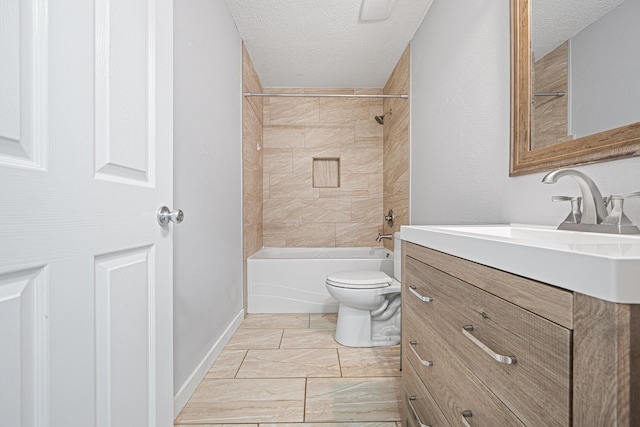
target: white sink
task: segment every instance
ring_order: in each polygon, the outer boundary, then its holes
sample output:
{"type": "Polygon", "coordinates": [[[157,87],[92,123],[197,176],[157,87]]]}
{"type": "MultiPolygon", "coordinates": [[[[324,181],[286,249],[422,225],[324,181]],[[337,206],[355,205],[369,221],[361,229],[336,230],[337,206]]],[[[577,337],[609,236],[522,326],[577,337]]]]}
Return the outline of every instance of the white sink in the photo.
{"type": "Polygon", "coordinates": [[[612,302],[621,303],[640,303],[640,236],[604,234],[557,230],[553,227],[522,225],[471,225],[439,226],[401,226],[401,238],[410,242],[512,273],[612,302]]]}

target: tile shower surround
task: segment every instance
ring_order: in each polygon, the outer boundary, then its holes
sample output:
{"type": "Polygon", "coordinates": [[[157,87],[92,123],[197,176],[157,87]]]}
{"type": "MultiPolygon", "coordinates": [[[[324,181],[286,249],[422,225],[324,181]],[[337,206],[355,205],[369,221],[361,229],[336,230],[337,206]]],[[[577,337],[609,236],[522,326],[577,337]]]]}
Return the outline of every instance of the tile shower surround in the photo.
{"type": "MultiPolygon", "coordinates": [[[[383,187],[383,127],[375,122],[374,116],[382,114],[383,99],[333,98],[267,98],[263,98],[263,243],[265,247],[329,247],[376,246],[375,238],[382,225],[383,187]],[[340,158],[340,188],[313,188],[313,158],[340,158]]],[[[264,92],[371,94],[381,94],[383,90],[331,89],[278,89],[264,89],[264,92]]]]}
{"type": "Polygon", "coordinates": [[[185,427],[205,426],[270,427],[400,427],[400,346],[373,348],[350,348],[342,346],[334,341],[336,314],[250,314],[243,322],[176,420],[176,426],[185,427]]]}

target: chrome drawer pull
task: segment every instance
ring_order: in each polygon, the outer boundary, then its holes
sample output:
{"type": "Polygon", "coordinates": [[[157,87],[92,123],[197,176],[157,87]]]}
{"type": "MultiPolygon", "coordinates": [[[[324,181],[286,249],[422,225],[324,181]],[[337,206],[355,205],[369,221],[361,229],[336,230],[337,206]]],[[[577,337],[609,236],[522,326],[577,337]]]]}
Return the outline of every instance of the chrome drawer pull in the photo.
{"type": "Polygon", "coordinates": [[[472,411],[468,410],[466,410],[461,413],[462,417],[462,422],[465,427],[470,427],[472,426],[468,423],[467,418],[471,418],[473,415],[472,416],[472,411]]]}
{"type": "Polygon", "coordinates": [[[416,291],[417,287],[414,285],[410,285],[409,287],[409,291],[416,296],[421,300],[424,302],[430,302],[434,299],[420,294],[416,291]]]}
{"type": "Polygon", "coordinates": [[[427,366],[433,366],[433,362],[431,361],[423,360],[419,355],[413,346],[417,345],[417,340],[413,340],[409,342],[410,346],[410,349],[413,353],[418,359],[422,365],[427,366]]]}
{"type": "Polygon", "coordinates": [[[506,356],[495,353],[495,352],[479,340],[470,332],[474,330],[472,325],[465,325],[462,329],[462,333],[475,344],[497,361],[501,363],[508,364],[515,364],[517,361],[515,356],[506,356]]]}
{"type": "Polygon", "coordinates": [[[414,418],[417,422],[419,425],[419,427],[430,427],[430,426],[423,423],[421,421],[414,407],[412,402],[416,400],[416,396],[410,396],[408,400],[408,403],[411,410],[414,418]]]}

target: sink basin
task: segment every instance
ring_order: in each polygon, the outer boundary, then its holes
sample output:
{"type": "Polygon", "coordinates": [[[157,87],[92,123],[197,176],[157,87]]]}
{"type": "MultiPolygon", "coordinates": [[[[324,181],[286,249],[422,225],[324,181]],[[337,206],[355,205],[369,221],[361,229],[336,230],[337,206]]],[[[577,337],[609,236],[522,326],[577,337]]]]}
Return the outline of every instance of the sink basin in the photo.
{"type": "Polygon", "coordinates": [[[640,303],[640,236],[618,235],[557,230],[553,227],[525,225],[436,225],[432,226],[401,226],[401,239],[515,274],[612,302],[621,303],[640,303]]]}

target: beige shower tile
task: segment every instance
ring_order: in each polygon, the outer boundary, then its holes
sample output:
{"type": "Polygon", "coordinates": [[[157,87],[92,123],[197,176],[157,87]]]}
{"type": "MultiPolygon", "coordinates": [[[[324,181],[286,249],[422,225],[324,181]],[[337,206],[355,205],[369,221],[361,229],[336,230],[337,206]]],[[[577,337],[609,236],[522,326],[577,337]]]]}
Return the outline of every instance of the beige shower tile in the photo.
{"type": "Polygon", "coordinates": [[[292,149],[288,148],[265,148],[264,151],[263,170],[267,173],[292,173],[292,149]]]}
{"type": "Polygon", "coordinates": [[[286,239],[286,247],[335,247],[336,238],[335,229],[335,225],[331,223],[320,223],[316,224],[312,223],[307,224],[304,223],[300,224],[287,224],[286,239]]]}
{"type": "Polygon", "coordinates": [[[305,379],[211,379],[205,378],[195,392],[177,419],[176,423],[221,423],[274,422],[303,422],[305,379]]]}
{"type": "Polygon", "coordinates": [[[334,124],[309,125],[305,126],[304,144],[306,148],[346,147],[353,147],[354,143],[354,127],[353,123],[349,124],[334,124]]]}
{"type": "Polygon", "coordinates": [[[270,174],[269,181],[269,199],[280,198],[292,199],[297,198],[312,198],[319,197],[319,189],[312,187],[312,176],[310,172],[303,174],[270,174]]]}
{"type": "Polygon", "coordinates": [[[354,122],[358,120],[364,120],[368,118],[369,112],[369,103],[367,98],[320,98],[319,110],[320,122],[325,123],[337,123],[354,122]]]}
{"type": "Polygon", "coordinates": [[[263,133],[263,141],[265,149],[282,148],[304,148],[304,126],[264,126],[263,133]]]}
{"type": "Polygon", "coordinates": [[[303,204],[301,199],[283,199],[272,198],[264,200],[263,217],[265,223],[297,223],[302,222],[302,216],[303,204]]]}
{"type": "Polygon", "coordinates": [[[286,227],[287,227],[285,223],[263,223],[263,243],[264,247],[286,247],[286,227]]]}
{"type": "Polygon", "coordinates": [[[243,254],[245,259],[252,255],[256,252],[263,247],[263,229],[262,224],[255,224],[257,225],[246,226],[243,235],[243,254]]]}
{"type": "Polygon", "coordinates": [[[340,365],[336,349],[280,349],[278,350],[250,350],[242,364],[236,378],[276,378],[341,377],[340,365]]]}
{"type": "Polygon", "coordinates": [[[383,137],[373,137],[371,138],[356,138],[354,142],[354,147],[358,149],[383,149],[383,137]]]}
{"type": "Polygon", "coordinates": [[[320,148],[298,149],[293,150],[293,173],[302,174],[312,174],[313,162],[313,158],[340,158],[341,154],[341,149],[333,147],[326,149],[320,148]]]}
{"type": "Polygon", "coordinates": [[[262,223],[263,219],[263,204],[262,200],[249,200],[248,197],[244,197],[243,204],[243,222],[245,227],[262,223]]]}
{"type": "MultiPolygon", "coordinates": [[[[374,118],[374,116],[371,116],[365,119],[355,121],[355,138],[362,138],[383,137],[383,125],[378,124],[374,118]]],[[[385,121],[386,123],[386,116],[385,121]]]]}
{"type": "Polygon", "coordinates": [[[383,149],[343,149],[341,155],[341,171],[346,174],[349,173],[356,173],[375,174],[383,172],[383,149]]]}
{"type": "Polygon", "coordinates": [[[351,199],[351,204],[352,208],[351,213],[351,221],[359,223],[374,223],[378,222],[382,223],[383,219],[383,201],[382,196],[378,198],[355,198],[351,199]]]}
{"type": "Polygon", "coordinates": [[[273,313],[249,313],[241,324],[241,328],[283,329],[286,328],[309,328],[309,313],[281,313],[277,314],[273,313]]]}
{"type": "Polygon", "coordinates": [[[297,348],[302,349],[333,349],[343,347],[335,341],[335,331],[331,329],[286,329],[283,336],[282,343],[280,348],[285,349],[297,348]]]}
{"type": "Polygon", "coordinates": [[[400,420],[401,407],[400,394],[401,383],[400,378],[390,377],[388,378],[356,378],[311,378],[307,380],[305,420],[309,422],[372,421],[393,421],[400,420]]]}
{"type": "Polygon", "coordinates": [[[279,423],[275,424],[267,423],[268,424],[262,423],[258,427],[401,427],[394,422],[373,422],[337,423],[315,423],[279,423]]]}
{"type": "Polygon", "coordinates": [[[322,198],[318,199],[302,199],[302,222],[307,223],[323,223],[350,222],[352,217],[352,206],[351,199],[327,198],[322,198]]]}
{"type": "Polygon", "coordinates": [[[292,125],[310,123],[319,123],[319,98],[288,97],[276,98],[272,97],[269,100],[268,114],[265,114],[265,124],[274,125],[292,125]]]}
{"type": "Polygon", "coordinates": [[[338,350],[343,377],[398,377],[401,375],[400,366],[400,345],[395,346],[368,348],[340,348],[338,350]]]}
{"type": "Polygon", "coordinates": [[[368,197],[383,197],[383,174],[369,174],[368,177],[369,188],[369,192],[368,197]]]}
{"type": "Polygon", "coordinates": [[[382,244],[375,241],[380,228],[382,225],[382,218],[378,223],[352,223],[348,224],[344,223],[336,224],[336,247],[349,247],[372,246],[381,246],[382,244]]]}
{"type": "Polygon", "coordinates": [[[312,329],[331,329],[335,331],[337,320],[337,313],[311,313],[309,327],[312,329]]]}
{"type": "Polygon", "coordinates": [[[236,350],[224,349],[215,361],[213,365],[207,373],[205,378],[227,378],[229,379],[234,378],[248,350],[236,350]]]}
{"type": "Polygon", "coordinates": [[[340,183],[340,188],[325,188],[321,189],[319,194],[321,198],[353,197],[369,197],[369,174],[347,173],[343,173],[341,170],[340,183]]]}
{"type": "Polygon", "coordinates": [[[234,334],[224,349],[274,349],[279,348],[283,333],[283,329],[263,329],[239,328],[234,334]]]}

